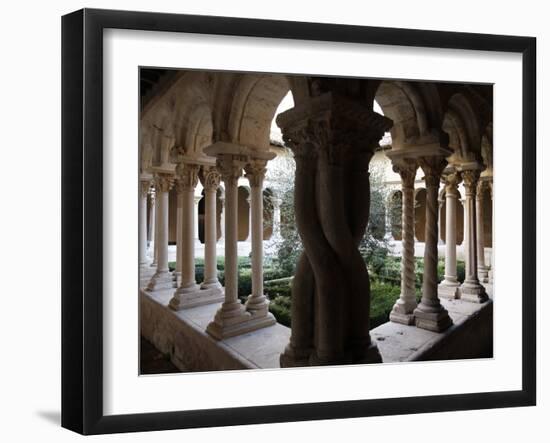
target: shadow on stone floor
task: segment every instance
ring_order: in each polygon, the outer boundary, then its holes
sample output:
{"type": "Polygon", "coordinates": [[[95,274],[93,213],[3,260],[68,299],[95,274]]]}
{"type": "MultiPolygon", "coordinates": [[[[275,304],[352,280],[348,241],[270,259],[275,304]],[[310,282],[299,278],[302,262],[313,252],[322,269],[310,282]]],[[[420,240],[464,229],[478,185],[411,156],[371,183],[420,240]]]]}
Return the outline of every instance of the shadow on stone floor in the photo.
{"type": "Polygon", "coordinates": [[[149,341],[142,337],[140,339],[140,374],[146,375],[183,372],[171,363],[168,356],[157,350],[149,341]]]}

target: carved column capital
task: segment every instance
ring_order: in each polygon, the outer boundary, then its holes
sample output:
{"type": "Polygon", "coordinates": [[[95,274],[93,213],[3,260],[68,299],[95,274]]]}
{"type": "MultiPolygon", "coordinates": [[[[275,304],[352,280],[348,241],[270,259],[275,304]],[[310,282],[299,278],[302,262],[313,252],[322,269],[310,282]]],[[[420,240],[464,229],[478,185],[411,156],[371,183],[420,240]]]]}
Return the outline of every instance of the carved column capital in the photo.
{"type": "Polygon", "coordinates": [[[261,187],[267,170],[266,167],[267,162],[262,160],[253,160],[245,166],[245,176],[249,181],[251,187],[261,187]]]}
{"type": "Polygon", "coordinates": [[[440,179],[443,171],[447,165],[447,161],[444,157],[438,156],[429,156],[425,157],[420,157],[418,161],[425,175],[425,180],[426,186],[431,187],[429,186],[438,187],[439,185],[440,179]]]}
{"type": "Polygon", "coordinates": [[[466,192],[466,196],[475,196],[478,181],[480,174],[480,170],[475,169],[468,170],[462,171],[462,176],[464,181],[464,185],[466,192]]]}
{"type": "Polygon", "coordinates": [[[212,167],[203,167],[199,176],[200,180],[204,187],[205,192],[209,192],[216,191],[218,188],[220,183],[221,177],[220,173],[216,167],[210,166],[212,167]]]}
{"type": "Polygon", "coordinates": [[[174,181],[174,177],[170,174],[161,173],[157,173],[154,178],[154,182],[156,191],[159,192],[170,192],[168,191],[172,188],[174,181]]]}
{"type": "Polygon", "coordinates": [[[351,157],[354,161],[353,165],[363,169],[368,169],[368,164],[380,139],[383,135],[393,124],[391,120],[377,113],[361,102],[335,93],[326,93],[313,98],[307,103],[300,107],[294,108],[281,114],[277,118],[277,122],[283,133],[283,137],[286,143],[294,152],[296,157],[315,156],[319,153],[325,157],[329,164],[340,165],[351,157]]]}
{"type": "Polygon", "coordinates": [[[458,185],[462,180],[461,174],[456,171],[442,175],[441,180],[445,186],[445,192],[447,196],[451,196],[458,197],[458,185]]]}
{"type": "Polygon", "coordinates": [[[240,155],[224,154],[217,157],[216,164],[218,170],[219,170],[221,178],[226,185],[226,187],[232,186],[236,186],[239,178],[242,174],[243,164],[245,164],[247,160],[246,156],[240,155]]]}
{"type": "Polygon", "coordinates": [[[199,165],[192,164],[180,162],[176,168],[176,185],[178,193],[190,190],[194,190],[198,182],[199,165]]]}
{"type": "Polygon", "coordinates": [[[400,175],[402,182],[402,188],[413,188],[416,176],[418,165],[416,161],[411,159],[405,159],[405,160],[394,163],[392,168],[394,172],[398,173],[400,175]]]}
{"type": "Polygon", "coordinates": [[[274,209],[275,209],[279,208],[282,203],[282,199],[278,198],[279,197],[272,196],[271,199],[270,199],[274,209]]]}

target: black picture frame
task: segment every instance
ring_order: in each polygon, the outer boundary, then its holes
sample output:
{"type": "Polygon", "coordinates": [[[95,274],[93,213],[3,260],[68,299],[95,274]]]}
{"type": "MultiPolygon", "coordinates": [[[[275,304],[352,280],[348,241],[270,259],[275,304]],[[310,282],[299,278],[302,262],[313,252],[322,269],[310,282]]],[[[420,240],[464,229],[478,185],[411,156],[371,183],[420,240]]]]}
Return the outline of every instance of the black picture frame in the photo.
{"type": "Polygon", "coordinates": [[[83,434],[94,434],[342,418],[536,405],[536,38],[525,37],[310,23],[142,12],[84,9],[63,16],[62,21],[62,426],[83,434]],[[522,241],[522,389],[515,391],[396,398],[183,411],[106,416],[103,412],[102,274],[103,252],[102,248],[103,80],[103,30],[107,28],[326,41],[433,48],[446,48],[517,53],[522,54],[522,160],[523,164],[522,241]]]}

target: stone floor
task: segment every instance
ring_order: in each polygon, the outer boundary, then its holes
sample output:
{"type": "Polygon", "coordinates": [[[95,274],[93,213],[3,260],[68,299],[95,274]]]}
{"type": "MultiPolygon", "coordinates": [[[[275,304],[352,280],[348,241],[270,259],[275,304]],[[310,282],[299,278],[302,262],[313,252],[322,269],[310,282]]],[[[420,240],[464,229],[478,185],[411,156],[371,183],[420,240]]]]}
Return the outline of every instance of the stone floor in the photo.
{"type": "Polygon", "coordinates": [[[170,356],[159,351],[147,340],[143,336],[140,339],[140,374],[145,375],[155,374],[172,373],[183,372],[183,370],[178,368],[170,362],[170,356]]]}

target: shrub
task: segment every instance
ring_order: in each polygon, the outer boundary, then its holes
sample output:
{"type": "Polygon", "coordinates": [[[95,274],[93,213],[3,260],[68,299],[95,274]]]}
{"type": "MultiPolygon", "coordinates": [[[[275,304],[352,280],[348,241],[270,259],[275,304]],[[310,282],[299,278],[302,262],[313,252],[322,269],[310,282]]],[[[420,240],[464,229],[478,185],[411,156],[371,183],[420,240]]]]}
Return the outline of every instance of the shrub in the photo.
{"type": "Polygon", "coordinates": [[[277,321],[279,323],[289,327],[291,326],[291,301],[290,297],[284,296],[277,296],[270,301],[269,307],[269,311],[273,314],[277,321]]]}
{"type": "Polygon", "coordinates": [[[374,328],[388,321],[389,321],[389,315],[395,302],[400,294],[400,287],[395,285],[375,281],[371,281],[371,295],[370,318],[370,329],[374,328]]]}

